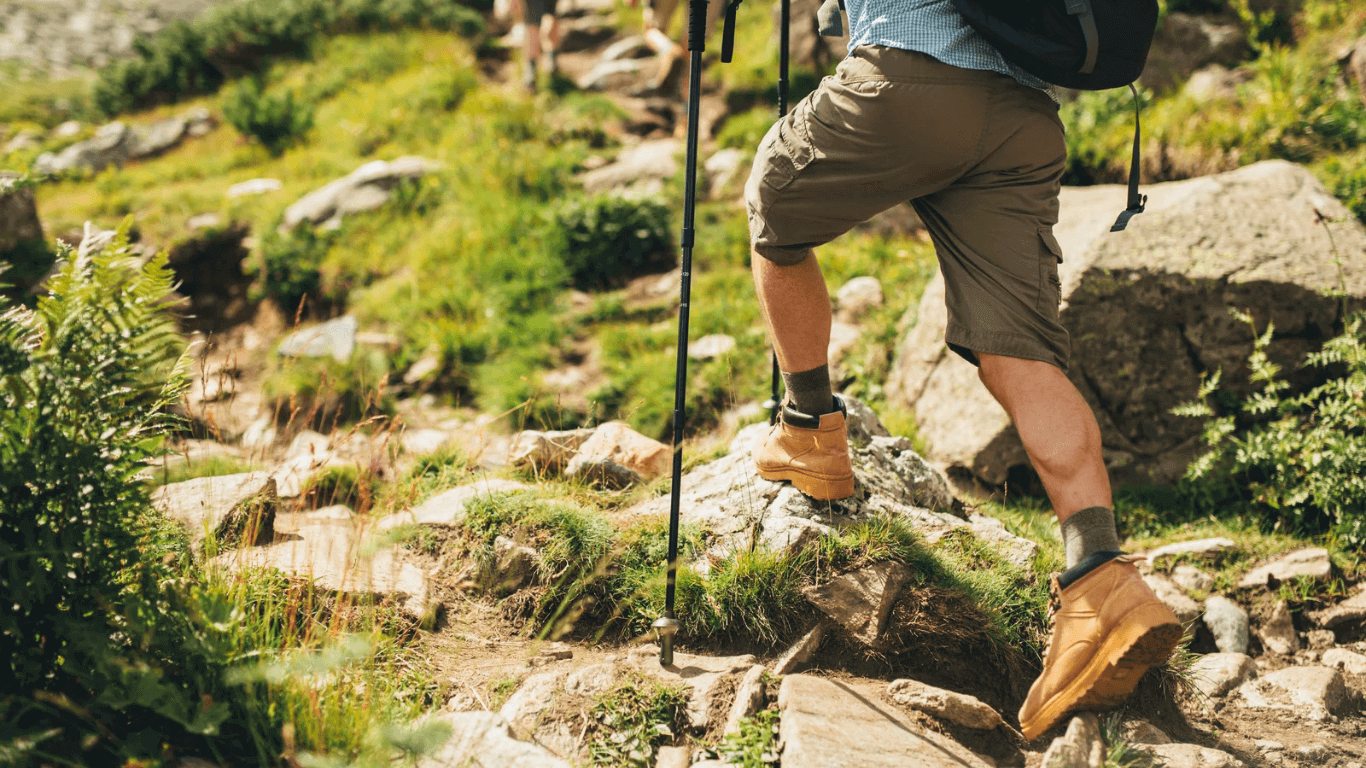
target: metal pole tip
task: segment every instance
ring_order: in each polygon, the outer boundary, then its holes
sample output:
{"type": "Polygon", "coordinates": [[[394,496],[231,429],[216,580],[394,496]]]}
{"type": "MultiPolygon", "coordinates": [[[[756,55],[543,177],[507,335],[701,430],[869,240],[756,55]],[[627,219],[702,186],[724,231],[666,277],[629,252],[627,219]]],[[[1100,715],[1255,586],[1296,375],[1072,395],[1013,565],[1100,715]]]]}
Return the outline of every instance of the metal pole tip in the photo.
{"type": "Polygon", "coordinates": [[[680,628],[680,624],[677,620],[670,617],[661,617],[654,622],[652,627],[655,631],[660,643],[660,666],[668,667],[673,665],[673,638],[680,628]]]}

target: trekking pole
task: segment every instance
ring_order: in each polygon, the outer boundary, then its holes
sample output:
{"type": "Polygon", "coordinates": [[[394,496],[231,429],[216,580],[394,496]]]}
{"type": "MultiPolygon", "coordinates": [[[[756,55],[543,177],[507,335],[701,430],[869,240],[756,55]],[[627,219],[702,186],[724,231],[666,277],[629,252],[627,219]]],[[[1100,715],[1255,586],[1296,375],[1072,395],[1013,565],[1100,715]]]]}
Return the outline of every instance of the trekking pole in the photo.
{"type": "MultiPolygon", "coordinates": [[[[787,101],[788,95],[790,31],[790,0],[780,0],[780,48],[779,75],[777,92],[778,102],[778,117],[780,121],[787,113],[787,101]]],[[[771,398],[762,405],[769,410],[769,425],[776,424],[780,408],[780,398],[779,385],[781,374],[775,348],[771,356],[771,398]]]]}
{"type": "MultiPolygon", "coordinates": [[[[660,642],[660,664],[666,667],[673,665],[673,639],[680,626],[674,614],[675,603],[680,515],[682,462],[682,443],[686,397],[687,355],[692,256],[695,234],[694,230],[702,57],[705,46],[708,0],[689,0],[689,43],[690,59],[685,172],[684,219],[681,236],[681,281],[676,363],[675,409],[673,415],[673,454],[665,611],[652,625],[660,642]]],[[[728,63],[732,58],[735,16],[740,0],[728,0],[721,61],[728,63]]]]}

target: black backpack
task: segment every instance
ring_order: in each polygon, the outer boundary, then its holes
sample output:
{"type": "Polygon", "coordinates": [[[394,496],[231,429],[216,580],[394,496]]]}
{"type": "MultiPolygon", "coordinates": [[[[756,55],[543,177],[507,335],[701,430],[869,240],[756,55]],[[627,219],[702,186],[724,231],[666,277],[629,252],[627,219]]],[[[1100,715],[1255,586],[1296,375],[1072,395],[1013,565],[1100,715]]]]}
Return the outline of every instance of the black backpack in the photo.
{"type": "Polygon", "coordinates": [[[1135,134],[1129,181],[1128,207],[1119,217],[1110,231],[1122,231],[1132,216],[1143,211],[1147,198],[1138,194],[1140,132],[1138,118],[1138,95],[1132,84],[1141,73],[1156,30],[1159,14],[1157,0],[953,0],[954,5],[967,22],[1000,52],[1006,60],[1046,82],[1073,89],[1096,90],[1127,86],[1135,93],[1135,134]]]}

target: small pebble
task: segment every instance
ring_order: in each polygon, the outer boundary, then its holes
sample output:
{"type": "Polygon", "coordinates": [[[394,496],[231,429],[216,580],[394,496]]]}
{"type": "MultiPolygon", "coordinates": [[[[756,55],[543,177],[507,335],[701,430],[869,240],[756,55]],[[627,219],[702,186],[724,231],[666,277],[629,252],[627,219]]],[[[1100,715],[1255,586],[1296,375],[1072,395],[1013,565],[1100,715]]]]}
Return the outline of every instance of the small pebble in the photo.
{"type": "Polygon", "coordinates": [[[1259,739],[1254,741],[1255,746],[1262,752],[1275,751],[1284,750],[1284,745],[1278,742],[1267,740],[1263,740],[1259,739]]]}
{"type": "Polygon", "coordinates": [[[1326,747],[1320,744],[1300,746],[1297,750],[1298,754],[1305,759],[1316,760],[1321,760],[1329,756],[1329,751],[1326,747]]]}

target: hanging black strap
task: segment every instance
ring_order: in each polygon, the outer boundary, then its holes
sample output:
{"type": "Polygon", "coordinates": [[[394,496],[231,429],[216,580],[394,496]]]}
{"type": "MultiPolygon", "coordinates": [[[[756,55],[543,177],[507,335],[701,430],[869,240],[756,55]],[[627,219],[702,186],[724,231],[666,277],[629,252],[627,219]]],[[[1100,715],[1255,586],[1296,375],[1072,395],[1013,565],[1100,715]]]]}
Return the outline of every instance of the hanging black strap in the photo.
{"type": "Polygon", "coordinates": [[[737,11],[741,0],[730,0],[726,5],[721,59],[722,63],[730,63],[733,57],[734,39],[737,11]]]}
{"type": "Polygon", "coordinates": [[[1129,174],[1127,208],[1118,217],[1110,232],[1123,231],[1132,217],[1144,211],[1147,199],[1147,195],[1140,195],[1138,189],[1140,174],[1140,141],[1141,137],[1140,124],[1140,100],[1136,89],[1132,83],[1128,85],[1133,95],[1135,110],[1135,131],[1132,152],[1131,166],[1129,174]]]}
{"type": "Polygon", "coordinates": [[[1090,0],[1066,0],[1066,10],[1068,14],[1076,16],[1083,32],[1087,47],[1087,52],[1085,60],[1082,66],[1078,71],[1082,74],[1089,74],[1093,72],[1098,57],[1099,41],[1099,35],[1090,0]]]}

